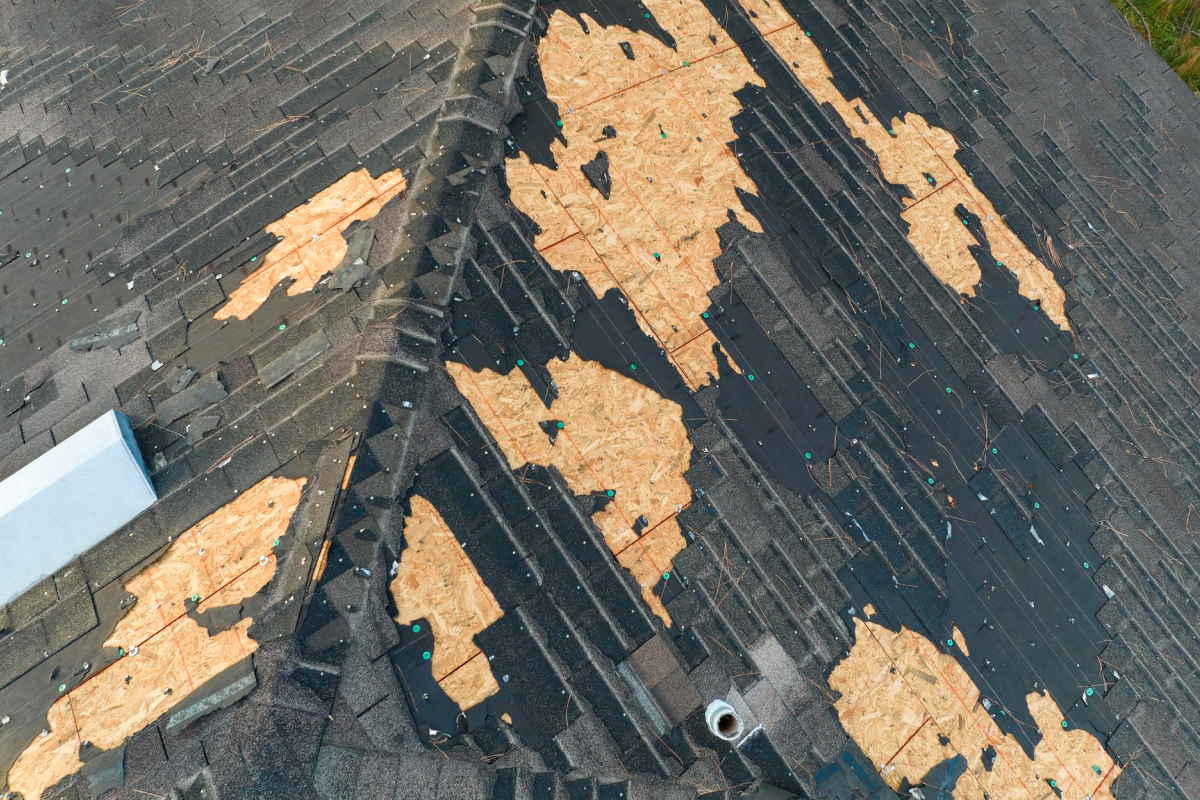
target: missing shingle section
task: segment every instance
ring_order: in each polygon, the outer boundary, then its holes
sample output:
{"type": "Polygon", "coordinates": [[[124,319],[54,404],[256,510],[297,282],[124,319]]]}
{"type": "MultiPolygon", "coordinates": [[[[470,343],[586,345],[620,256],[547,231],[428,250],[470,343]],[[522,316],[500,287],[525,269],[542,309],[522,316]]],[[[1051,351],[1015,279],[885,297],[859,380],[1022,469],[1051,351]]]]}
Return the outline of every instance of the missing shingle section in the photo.
{"type": "Polygon", "coordinates": [[[840,695],[834,705],[843,727],[877,766],[893,791],[903,784],[918,785],[925,775],[958,754],[973,754],[967,773],[956,783],[955,796],[968,800],[1021,796],[1050,780],[1096,800],[1113,800],[1113,783],[1122,771],[1090,732],[1072,727],[1050,695],[1034,690],[1026,696],[1029,712],[1041,735],[1030,756],[1014,735],[1004,733],[990,714],[981,692],[955,655],[906,627],[896,631],[855,615],[853,647],[828,677],[829,686],[840,695]],[[1004,762],[1004,768],[985,772],[989,749],[1004,762]]]}
{"type": "Polygon", "coordinates": [[[667,625],[671,618],[656,588],[686,543],[676,514],[691,498],[691,488],[683,477],[689,466],[692,450],[680,405],[630,377],[574,355],[566,361],[551,359],[546,367],[559,392],[553,404],[565,440],[552,444],[541,425],[546,410],[538,391],[520,369],[503,374],[485,370],[476,373],[461,363],[449,362],[445,365],[456,385],[476,410],[500,408],[500,412],[478,414],[515,469],[527,464],[557,467],[575,496],[599,494],[611,500],[591,514],[613,556],[637,581],[645,604],[667,625]],[[646,516],[649,526],[641,536],[633,527],[638,516],[646,516]]]}
{"type": "Polygon", "coordinates": [[[992,259],[1016,276],[1021,295],[1038,304],[1050,320],[1062,330],[1070,330],[1065,311],[1065,293],[1050,269],[1018,238],[956,158],[960,146],[952,133],[929,123],[919,115],[911,112],[891,119],[879,119],[864,100],[844,96],[835,85],[834,76],[816,42],[800,28],[785,7],[760,0],[738,0],[744,9],[760,12],[749,17],[767,43],[817,101],[834,109],[852,134],[874,154],[884,179],[907,192],[900,216],[908,225],[907,238],[932,272],[954,291],[972,298],[983,275],[970,249],[978,243],[954,212],[959,203],[975,210],[989,244],[992,259]]]}
{"type": "Polygon", "coordinates": [[[503,616],[503,611],[490,590],[483,581],[470,558],[434,505],[423,496],[415,495],[410,498],[411,513],[404,520],[404,549],[400,552],[398,568],[389,589],[396,606],[395,620],[402,625],[413,625],[426,620],[433,638],[433,648],[428,651],[434,679],[463,712],[500,691],[487,658],[475,644],[474,637],[503,616]]]}
{"type": "MultiPolygon", "coordinates": [[[[729,210],[743,209],[742,195],[758,191],[724,143],[738,139],[732,120],[744,110],[740,94],[747,85],[763,85],[752,64],[723,30],[717,46],[691,36],[679,38],[677,51],[644,28],[630,34],[596,25],[587,34],[579,21],[591,19],[585,11],[580,17],[551,13],[548,33],[537,42],[546,96],[556,104],[560,135],[547,140],[548,157],[535,162],[522,152],[505,162],[512,203],[541,229],[533,242],[550,266],[565,273],[578,272],[599,298],[616,288],[637,311],[635,318],[641,330],[657,339],[691,389],[697,390],[721,372],[711,347],[716,339],[704,316],[712,302],[707,293],[722,282],[712,261],[722,253],[716,229],[727,221],[729,210]],[[706,134],[696,137],[696,111],[690,97],[704,97],[706,134]],[[626,39],[641,57],[630,63],[616,45],[626,39]],[[579,169],[597,191],[580,191],[579,169]],[[597,154],[595,142],[603,142],[605,148],[597,154]]],[[[686,30],[710,12],[697,0],[655,8],[666,30],[686,30]]],[[[759,221],[746,214],[745,225],[760,233],[759,221]]]]}
{"type": "Polygon", "coordinates": [[[387,203],[404,192],[407,182],[400,169],[394,169],[374,179],[365,167],[348,174],[265,228],[280,240],[262,259],[262,264],[229,295],[229,301],[216,312],[215,319],[222,320],[231,318],[246,319],[264,303],[277,285],[286,280],[292,281],[287,290],[289,297],[311,291],[325,276],[339,265],[347,253],[349,245],[343,234],[353,223],[374,218],[387,203]]]}
{"type": "Polygon", "coordinates": [[[8,773],[8,788],[30,798],[40,797],[45,789],[82,768],[80,741],[104,751],[116,750],[131,736],[177,705],[182,697],[247,658],[258,646],[247,634],[252,619],[241,619],[231,628],[212,636],[188,616],[189,607],[202,615],[210,609],[240,604],[264,588],[275,574],[274,548],[287,531],[306,480],[268,477],[180,535],[160,555],[126,581],[125,589],[137,598],[103,644],[103,657],[112,659],[56,701],[49,710],[46,735],[37,737],[20,755],[8,773]]]}

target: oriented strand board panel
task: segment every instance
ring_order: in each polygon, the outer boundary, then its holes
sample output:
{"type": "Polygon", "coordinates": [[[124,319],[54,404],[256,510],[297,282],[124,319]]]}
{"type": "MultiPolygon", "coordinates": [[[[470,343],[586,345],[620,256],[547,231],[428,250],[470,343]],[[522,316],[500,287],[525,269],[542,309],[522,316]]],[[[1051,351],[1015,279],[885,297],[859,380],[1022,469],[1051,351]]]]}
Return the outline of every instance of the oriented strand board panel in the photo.
{"type": "MultiPolygon", "coordinates": [[[[667,350],[692,388],[702,387],[717,370],[711,346],[682,349],[708,331],[700,315],[711,305],[707,293],[720,282],[711,261],[721,253],[716,229],[743,206],[736,193],[757,191],[727,146],[736,138],[730,119],[743,109],[734,93],[750,83],[762,85],[750,64],[737,48],[723,52],[706,35],[692,35],[694,20],[712,16],[698,1],[650,4],[650,9],[679,38],[704,58],[684,66],[679,54],[648,34],[589,22],[589,34],[568,14],[550,14],[548,32],[539,42],[538,53],[548,95],[563,113],[562,133],[568,144],[556,139],[551,146],[557,170],[534,165],[523,153],[507,161],[506,172],[513,204],[543,228],[534,243],[555,269],[580,271],[599,296],[614,285],[631,301],[639,326],[667,350]],[[612,187],[608,199],[591,186],[579,168],[601,149],[608,155],[612,187]],[[628,61],[619,45],[629,40],[638,58],[628,61]],[[600,131],[611,124],[618,136],[608,140],[600,131]],[[665,64],[681,68],[664,76],[665,64]]],[[[757,220],[743,212],[742,222],[757,231],[757,220]]],[[[733,45],[716,25],[725,46],[733,45]]]]}
{"type": "Polygon", "coordinates": [[[337,266],[347,252],[347,244],[342,234],[353,222],[369,220],[377,215],[384,205],[406,189],[406,180],[398,168],[373,179],[365,167],[343,177],[265,228],[267,232],[284,238],[263,256],[261,266],[230,294],[229,301],[215,313],[215,319],[247,318],[265,302],[276,285],[287,278],[294,281],[287,291],[289,297],[308,291],[337,266]]]}
{"type": "Polygon", "coordinates": [[[904,629],[897,633],[875,623],[855,617],[855,642],[848,656],[835,667],[829,678],[829,686],[842,694],[834,705],[844,728],[878,767],[888,785],[897,790],[904,780],[915,786],[933,766],[960,754],[968,761],[968,769],[955,786],[955,797],[965,800],[1054,797],[1051,779],[1065,800],[1113,800],[1112,786],[1121,771],[1098,740],[1084,730],[1062,727],[1063,715],[1053,699],[1037,691],[1025,698],[1041,736],[1031,759],[1014,737],[1002,733],[980,701],[981,693],[957,660],[917,633],[904,629]],[[994,747],[997,755],[990,771],[983,764],[983,750],[994,747]]]}
{"type": "Polygon", "coordinates": [[[120,648],[126,653],[59,698],[49,709],[47,735],[36,738],[18,758],[8,773],[8,788],[30,800],[38,798],[45,789],[81,768],[78,751],[84,741],[101,750],[116,749],[129,737],[150,724],[194,690],[253,653],[258,644],[245,633],[253,621],[245,618],[229,629],[212,636],[186,615],[185,600],[194,596],[198,612],[237,604],[265,587],[275,573],[274,543],[284,534],[299,503],[305,480],[268,477],[179,536],[162,554],[127,581],[124,588],[138,598],[136,604],[117,623],[105,647],[120,648]]]}
{"type": "Polygon", "coordinates": [[[686,543],[677,519],[677,511],[691,501],[691,490],[684,477],[692,450],[679,405],[638,382],[590,361],[573,356],[565,362],[554,359],[546,366],[560,393],[548,410],[521,372],[516,369],[506,375],[487,370],[478,373],[461,364],[450,362],[446,366],[457,387],[472,404],[514,468],[531,463],[556,467],[576,495],[613,493],[613,500],[592,517],[613,554],[633,575],[649,608],[670,626],[670,616],[653,589],[686,543]],[[539,423],[553,421],[564,423],[553,444],[539,423]],[[649,524],[641,537],[631,527],[639,516],[645,516],[649,524]]]}
{"type": "Polygon", "coordinates": [[[402,626],[426,619],[435,643],[431,656],[433,677],[452,700],[464,711],[499,691],[486,659],[474,642],[474,637],[504,615],[502,609],[479,575],[474,565],[435,507],[421,495],[411,497],[411,515],[404,520],[404,548],[400,555],[399,568],[389,587],[397,608],[396,619],[402,626]]]}
{"type": "Polygon", "coordinates": [[[879,121],[860,98],[844,98],[833,83],[832,75],[817,45],[795,22],[781,4],[752,0],[740,0],[743,6],[756,13],[750,18],[784,63],[788,65],[816,101],[834,108],[848,128],[874,155],[885,181],[907,187],[913,198],[906,198],[902,217],[909,223],[908,240],[934,274],[958,293],[974,297],[981,274],[967,246],[977,242],[965,231],[950,233],[947,228],[962,224],[953,211],[958,202],[980,217],[994,257],[1017,278],[1021,295],[1039,304],[1053,323],[1068,332],[1070,328],[1065,312],[1065,293],[1047,266],[1023,244],[954,158],[959,146],[948,131],[932,126],[917,114],[907,114],[902,118],[879,121]]]}
{"type": "Polygon", "coordinates": [[[448,675],[439,680],[439,684],[445,693],[463,710],[468,709],[484,701],[498,691],[498,685],[492,672],[487,656],[477,650],[475,655],[448,675]]]}

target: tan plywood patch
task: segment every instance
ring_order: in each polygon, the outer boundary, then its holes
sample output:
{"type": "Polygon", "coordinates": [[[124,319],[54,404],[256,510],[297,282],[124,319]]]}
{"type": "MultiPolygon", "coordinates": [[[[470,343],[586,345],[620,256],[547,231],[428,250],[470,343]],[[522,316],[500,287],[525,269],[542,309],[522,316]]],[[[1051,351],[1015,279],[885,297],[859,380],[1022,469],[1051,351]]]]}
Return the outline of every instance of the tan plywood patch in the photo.
{"type": "MultiPolygon", "coordinates": [[[[556,139],[551,147],[557,170],[534,165],[522,154],[506,162],[513,203],[543,228],[535,243],[555,269],[580,271],[600,296],[609,286],[617,286],[634,307],[639,326],[671,353],[708,332],[700,314],[710,306],[707,293],[720,282],[711,262],[721,251],[716,229],[727,220],[727,211],[743,208],[736,192],[756,190],[726,145],[735,139],[731,118],[742,110],[734,93],[750,83],[762,85],[751,66],[737,49],[724,51],[696,30],[696,20],[712,19],[703,5],[690,1],[656,4],[651,10],[681,45],[678,53],[648,34],[603,27],[584,15],[591,34],[567,14],[551,14],[549,31],[538,46],[547,93],[564,113],[562,132],[568,144],[556,139]],[[601,149],[609,155],[612,190],[607,200],[589,184],[579,169],[601,149]],[[639,57],[629,62],[618,44],[628,40],[639,57]],[[585,241],[568,247],[563,240],[577,230],[585,241]],[[611,123],[618,132],[616,139],[605,139],[600,130],[611,123]],[[680,54],[694,51],[697,61],[680,54]],[[680,68],[664,75],[667,66],[680,68]]],[[[710,347],[690,348],[685,378],[694,389],[718,372],[710,347]]],[[[757,221],[743,213],[745,225],[758,231],[757,221]]],[[[718,26],[721,46],[733,46],[718,26]]]]}
{"type": "Polygon", "coordinates": [[[954,215],[955,202],[961,202],[981,219],[994,257],[1017,277],[1021,295],[1039,304],[1051,321],[1065,331],[1070,329],[1064,310],[1065,293],[1048,268],[1015,235],[954,158],[959,147],[949,132],[930,125],[916,113],[886,121],[877,120],[862,99],[843,97],[833,83],[832,75],[818,47],[788,16],[782,8],[763,9],[760,4],[742,0],[743,6],[754,7],[759,17],[750,19],[817,101],[833,107],[850,130],[873,153],[885,181],[907,187],[914,197],[906,199],[902,217],[910,223],[908,240],[934,274],[958,293],[973,295],[981,274],[968,245],[977,243],[965,230],[950,234],[945,228],[963,224],[954,215]],[[937,200],[945,191],[954,193],[937,200]]]}
{"type": "Polygon", "coordinates": [[[962,652],[964,655],[969,656],[970,652],[969,647],[960,629],[956,625],[952,627],[952,638],[956,645],[962,652]]]}
{"type": "Polygon", "coordinates": [[[474,656],[451,673],[438,681],[444,692],[463,710],[476,706],[497,692],[499,688],[491,669],[488,657],[478,650],[474,656]]]}
{"type": "Polygon", "coordinates": [[[560,393],[548,410],[521,372],[515,370],[506,375],[487,370],[477,373],[458,363],[447,363],[447,369],[459,390],[470,401],[514,468],[530,463],[556,467],[576,495],[614,491],[613,501],[593,517],[609,548],[635,578],[649,607],[669,626],[670,618],[653,589],[685,543],[676,516],[677,508],[690,502],[691,490],[682,475],[688,467],[691,450],[679,405],[640,383],[593,362],[573,357],[565,361],[553,360],[546,366],[560,393]],[[553,445],[538,423],[553,420],[565,423],[553,445]],[[631,524],[643,514],[649,523],[645,535],[639,538],[631,524]]]}
{"type": "MultiPolygon", "coordinates": [[[[713,332],[707,330],[695,339],[668,354],[690,388],[694,391],[702,387],[718,377],[717,364],[713,349],[718,340],[713,332]]],[[[729,369],[738,374],[743,372],[739,364],[727,357],[726,362],[729,369]]]]}
{"type": "Polygon", "coordinates": [[[1121,770],[1105,752],[1103,745],[1086,731],[1062,728],[1062,712],[1050,697],[1035,691],[1025,698],[1041,736],[1031,759],[1014,737],[1004,734],[982,706],[980,691],[953,656],[942,652],[927,639],[907,629],[896,632],[855,617],[855,643],[848,656],[830,673],[829,686],[842,694],[835,706],[843,726],[878,767],[888,785],[897,790],[905,779],[915,786],[931,768],[958,754],[967,759],[969,769],[957,782],[954,795],[965,800],[1054,796],[1049,781],[1053,780],[1065,800],[1113,800],[1112,787],[1121,770]],[[984,767],[982,752],[991,745],[998,754],[990,771],[984,767]]]}
{"type": "Polygon", "coordinates": [[[566,240],[579,232],[578,226],[549,189],[524,152],[509,160],[505,176],[510,192],[509,200],[517,208],[534,220],[541,230],[535,237],[534,246],[545,255],[544,250],[566,240]]]}
{"type": "Polygon", "coordinates": [[[78,759],[79,741],[76,737],[69,697],[53,703],[48,713],[46,735],[37,737],[21,754],[10,770],[8,778],[8,791],[19,792],[29,800],[36,800],[44,790],[77,770],[82,763],[78,759]]]}
{"type": "Polygon", "coordinates": [[[939,278],[957,293],[973,297],[976,293],[975,288],[981,278],[981,271],[978,263],[968,248],[978,243],[955,211],[960,204],[970,208],[971,198],[958,182],[944,186],[918,203],[903,210],[900,215],[908,224],[908,238],[918,249],[924,261],[939,278]]]}
{"type": "Polygon", "coordinates": [[[186,615],[185,599],[196,595],[199,611],[237,604],[266,586],[276,571],[272,545],[285,531],[300,500],[305,480],[268,477],[179,536],[164,552],[125,583],[124,588],[139,600],[117,624],[104,646],[123,649],[126,655],[105,667],[56,701],[48,713],[47,736],[39,736],[18,758],[8,773],[8,788],[32,800],[53,784],[80,769],[79,748],[84,741],[101,750],[112,750],[177,704],[187,694],[256,651],[257,644],[245,634],[253,620],[246,619],[212,637],[186,615]],[[220,584],[212,582],[213,573],[222,576],[220,584]]]}
{"type": "Polygon", "coordinates": [[[265,302],[276,285],[287,278],[295,281],[286,290],[290,297],[310,290],[327,274],[333,270],[346,254],[347,246],[342,233],[352,222],[368,220],[376,216],[386,203],[404,191],[407,182],[398,168],[373,179],[365,167],[343,177],[264,229],[269,233],[283,237],[262,259],[262,265],[231,293],[228,302],[215,313],[216,319],[247,318],[265,302]]]}
{"type": "Polygon", "coordinates": [[[435,643],[431,663],[433,677],[452,700],[464,711],[499,690],[487,662],[474,642],[474,637],[504,615],[499,603],[481,579],[472,562],[435,507],[423,497],[416,495],[411,498],[411,515],[405,518],[404,535],[405,547],[400,556],[399,569],[389,587],[397,607],[396,620],[404,626],[422,619],[427,621],[435,643]]]}

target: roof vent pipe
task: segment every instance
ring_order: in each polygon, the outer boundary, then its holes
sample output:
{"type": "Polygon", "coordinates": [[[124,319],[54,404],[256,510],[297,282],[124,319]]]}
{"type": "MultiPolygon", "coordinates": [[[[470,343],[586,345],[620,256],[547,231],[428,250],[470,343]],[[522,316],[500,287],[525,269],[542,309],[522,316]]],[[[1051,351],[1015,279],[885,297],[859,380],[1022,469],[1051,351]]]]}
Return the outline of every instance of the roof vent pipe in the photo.
{"type": "Polygon", "coordinates": [[[711,732],[718,737],[727,741],[733,741],[739,738],[743,732],[743,721],[733,707],[723,700],[718,699],[711,702],[705,710],[705,720],[711,732]]]}

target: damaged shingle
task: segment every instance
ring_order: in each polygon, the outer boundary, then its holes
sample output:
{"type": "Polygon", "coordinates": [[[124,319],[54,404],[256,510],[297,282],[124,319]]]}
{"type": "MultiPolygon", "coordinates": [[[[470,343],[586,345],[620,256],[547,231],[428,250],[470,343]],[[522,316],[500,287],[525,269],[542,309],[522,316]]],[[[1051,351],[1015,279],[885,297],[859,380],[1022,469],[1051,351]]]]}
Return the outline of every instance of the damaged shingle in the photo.
{"type": "Polygon", "coordinates": [[[374,239],[374,229],[360,222],[349,227],[343,234],[347,244],[346,254],[333,271],[327,283],[329,288],[346,291],[359,285],[371,275],[372,270],[367,263],[374,239]]]}
{"type": "Polygon", "coordinates": [[[221,420],[221,415],[209,415],[197,417],[190,422],[186,428],[186,434],[184,442],[189,446],[193,445],[208,433],[217,428],[221,420]]]}
{"type": "Polygon", "coordinates": [[[170,392],[177,394],[188,386],[196,375],[195,370],[180,365],[176,367],[170,382],[170,392]]]}
{"type": "Polygon", "coordinates": [[[226,398],[227,394],[224,387],[216,374],[212,373],[204,377],[192,386],[181,392],[169,397],[157,405],[158,424],[167,425],[188,414],[207,407],[226,398]]]}
{"type": "Polygon", "coordinates": [[[141,312],[135,312],[122,316],[112,322],[96,326],[83,332],[78,336],[69,340],[69,349],[79,351],[90,351],[97,348],[106,347],[118,349],[138,339],[140,335],[137,322],[141,312]]]}
{"type": "Polygon", "coordinates": [[[303,366],[319,356],[329,348],[329,342],[324,332],[319,330],[296,346],[268,364],[259,371],[259,376],[264,386],[270,388],[282,381],[303,366]]]}

